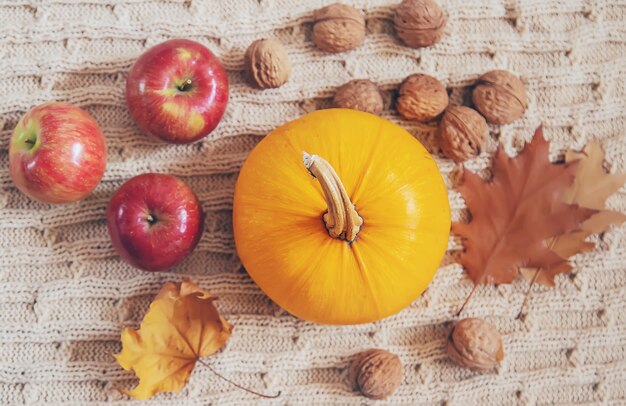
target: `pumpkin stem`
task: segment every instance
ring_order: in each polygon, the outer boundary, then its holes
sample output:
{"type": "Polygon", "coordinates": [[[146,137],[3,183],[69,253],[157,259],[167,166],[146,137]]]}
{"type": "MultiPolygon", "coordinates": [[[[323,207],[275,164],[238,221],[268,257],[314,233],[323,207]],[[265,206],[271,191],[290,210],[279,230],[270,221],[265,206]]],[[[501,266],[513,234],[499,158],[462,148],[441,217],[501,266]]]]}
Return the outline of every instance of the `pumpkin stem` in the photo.
{"type": "Polygon", "coordinates": [[[328,212],[324,214],[323,219],[327,229],[331,237],[345,240],[351,242],[355,239],[363,223],[362,219],[357,212],[346,191],[344,186],[339,177],[331,165],[323,158],[303,152],[303,160],[305,167],[310,171],[311,175],[319,181],[325,196],[328,207],[328,212]]]}

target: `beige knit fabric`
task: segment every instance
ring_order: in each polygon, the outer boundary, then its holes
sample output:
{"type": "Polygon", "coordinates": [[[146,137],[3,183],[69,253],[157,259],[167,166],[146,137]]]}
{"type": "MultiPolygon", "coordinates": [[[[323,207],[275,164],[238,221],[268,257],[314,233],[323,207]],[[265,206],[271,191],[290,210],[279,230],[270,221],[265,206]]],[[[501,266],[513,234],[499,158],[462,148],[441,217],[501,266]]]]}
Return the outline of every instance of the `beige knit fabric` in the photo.
{"type": "MultiPolygon", "coordinates": [[[[402,121],[390,105],[394,89],[409,74],[423,72],[436,76],[449,88],[453,104],[469,99],[466,89],[480,74],[497,67],[519,74],[529,90],[530,105],[524,118],[504,127],[492,126],[489,149],[466,166],[487,175],[490,154],[499,142],[513,155],[543,121],[554,160],[567,148],[580,148],[593,137],[599,138],[607,152],[607,170],[626,172],[626,0],[600,0],[442,0],[449,21],[443,41],[431,49],[415,50],[399,45],[391,23],[394,3],[387,0],[354,1],[366,14],[368,33],[364,44],[353,52],[331,55],[317,51],[310,39],[312,11],[329,1],[269,0],[202,1],[198,0],[4,0],[0,4],[0,262],[0,404],[84,404],[127,401],[115,388],[129,388],[137,382],[116,364],[110,354],[120,351],[120,328],[138,325],[152,297],[164,282],[189,277],[220,297],[218,308],[237,327],[224,352],[207,359],[215,369],[242,384],[269,393],[282,389],[283,395],[275,401],[260,400],[223,382],[199,365],[182,393],[157,395],[149,404],[184,405],[304,404],[309,405],[369,403],[346,386],[344,370],[355,352],[377,346],[399,354],[405,367],[403,384],[387,404],[626,404],[626,225],[594,238],[596,250],[574,258],[574,272],[558,278],[555,289],[535,287],[524,318],[515,319],[528,285],[523,280],[507,286],[479,288],[464,316],[486,317],[502,331],[506,356],[497,373],[477,374],[457,367],[445,357],[445,341],[458,307],[473,286],[454,259],[462,245],[451,236],[448,253],[428,291],[400,314],[377,323],[348,327],[327,327],[297,320],[273,304],[249,278],[236,257],[231,224],[232,191],[241,163],[262,136],[281,123],[330,104],[335,87],[353,78],[368,78],[380,84],[386,99],[385,117],[404,126],[432,151],[447,182],[454,221],[468,218],[463,200],[453,188],[455,164],[438,154],[433,127],[402,121]],[[220,126],[205,141],[186,146],[161,145],[138,132],[123,101],[127,71],[137,56],[153,45],[178,36],[203,42],[222,59],[231,83],[230,105],[220,126]],[[102,183],[86,201],[54,207],[30,201],[12,185],[8,172],[8,139],[19,117],[32,107],[52,99],[80,105],[96,118],[106,134],[109,163],[102,183]],[[182,176],[197,193],[207,214],[206,230],[194,254],[173,272],[148,274],[130,268],[117,257],[106,232],[105,209],[112,192],[128,178],[150,170],[182,176]],[[279,90],[256,91],[244,82],[242,60],[247,44],[265,36],[284,41],[293,65],[291,80],[279,90]]],[[[626,192],[624,188],[608,201],[612,208],[626,211],[626,192]]]]}

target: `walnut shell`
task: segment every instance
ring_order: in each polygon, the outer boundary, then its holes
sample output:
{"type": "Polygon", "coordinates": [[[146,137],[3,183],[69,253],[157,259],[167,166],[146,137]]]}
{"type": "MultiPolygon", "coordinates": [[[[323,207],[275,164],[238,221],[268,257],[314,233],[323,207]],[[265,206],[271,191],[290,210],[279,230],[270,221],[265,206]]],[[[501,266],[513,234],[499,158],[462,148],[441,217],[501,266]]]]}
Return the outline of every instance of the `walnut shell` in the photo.
{"type": "Polygon", "coordinates": [[[333,106],[340,108],[347,108],[367,112],[379,116],[383,109],[383,100],[380,92],[376,84],[369,80],[353,80],[342,85],[337,91],[333,101],[333,106]]]}
{"type": "Polygon", "coordinates": [[[500,361],[504,358],[504,354],[501,336],[497,329],[491,324],[482,319],[474,318],[468,318],[460,321],[455,327],[449,337],[447,347],[449,356],[457,363],[462,366],[473,370],[484,371],[490,370],[497,366],[500,361]]]}
{"type": "Polygon", "coordinates": [[[401,85],[399,91],[399,97],[397,101],[397,108],[401,115],[407,119],[414,120],[421,122],[427,122],[433,119],[443,112],[448,104],[448,95],[446,89],[440,81],[431,76],[423,74],[415,74],[406,78],[401,85]]]}
{"type": "Polygon", "coordinates": [[[393,394],[400,385],[402,381],[404,370],[401,362],[398,356],[385,350],[379,349],[370,349],[356,355],[349,368],[348,377],[354,388],[358,390],[365,396],[372,399],[385,399],[393,394]]]}
{"type": "Polygon", "coordinates": [[[517,77],[507,71],[499,70],[494,70],[485,74],[478,79],[476,86],[473,91],[472,98],[474,104],[478,111],[486,118],[488,122],[495,124],[507,124],[523,116],[525,109],[527,108],[528,102],[523,82],[517,77]]]}
{"type": "Polygon", "coordinates": [[[442,39],[447,21],[446,17],[439,5],[435,0],[404,0],[396,9],[394,17],[394,23],[397,35],[408,47],[418,48],[431,46],[438,42],[442,39]]]}
{"type": "Polygon", "coordinates": [[[260,39],[252,43],[248,48],[245,54],[244,61],[247,76],[250,83],[254,86],[261,89],[276,88],[287,82],[291,71],[291,64],[289,60],[287,52],[281,43],[273,39],[260,39]]]}
{"type": "Polygon", "coordinates": [[[461,162],[475,156],[479,155],[486,142],[488,134],[488,128],[485,119],[476,111],[470,108],[463,106],[451,106],[446,109],[437,131],[440,147],[445,155],[457,162],[461,162]]]}
{"type": "Polygon", "coordinates": [[[362,14],[352,6],[336,3],[315,11],[314,16],[315,24],[314,22],[312,38],[317,47],[323,51],[333,53],[342,52],[356,48],[363,43],[366,33],[365,20],[362,14]]]}

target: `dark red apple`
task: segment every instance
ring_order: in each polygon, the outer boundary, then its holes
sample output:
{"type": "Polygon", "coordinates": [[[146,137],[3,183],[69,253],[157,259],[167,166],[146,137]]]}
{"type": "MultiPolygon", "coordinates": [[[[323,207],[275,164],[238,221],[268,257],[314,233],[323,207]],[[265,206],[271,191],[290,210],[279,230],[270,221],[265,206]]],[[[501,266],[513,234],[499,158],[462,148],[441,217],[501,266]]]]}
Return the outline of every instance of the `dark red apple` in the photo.
{"type": "Polygon", "coordinates": [[[148,133],[167,142],[183,144],[196,141],[206,136],[216,128],[224,113],[228,100],[229,85],[226,73],[217,57],[203,45],[193,41],[182,39],[176,39],[164,42],[146,51],[132,66],[126,84],[126,98],[129,109],[138,126],[148,133]]]}
{"type": "Polygon", "coordinates": [[[34,108],[21,118],[13,132],[9,146],[9,171],[14,184],[24,193],[34,199],[49,203],[67,203],[85,198],[99,183],[106,168],[106,147],[102,132],[97,122],[86,112],[78,107],[64,103],[47,103],[34,108]]]}
{"type": "Polygon", "coordinates": [[[114,246],[119,255],[132,266],[147,271],[162,271],[173,267],[179,263],[193,251],[200,239],[203,229],[204,216],[198,199],[192,189],[182,180],[176,177],[162,174],[149,173],[136,176],[125,183],[115,192],[108,206],[107,213],[107,225],[114,246]]]}

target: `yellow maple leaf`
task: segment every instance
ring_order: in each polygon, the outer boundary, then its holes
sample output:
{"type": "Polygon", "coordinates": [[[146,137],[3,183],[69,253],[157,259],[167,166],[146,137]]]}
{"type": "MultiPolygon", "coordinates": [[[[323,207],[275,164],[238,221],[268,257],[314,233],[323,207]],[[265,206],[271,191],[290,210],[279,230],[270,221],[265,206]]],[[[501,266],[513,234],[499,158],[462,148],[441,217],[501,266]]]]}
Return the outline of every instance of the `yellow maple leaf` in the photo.
{"type": "Polygon", "coordinates": [[[133,389],[123,392],[136,399],[148,399],[158,392],[171,391],[178,392],[185,386],[194,367],[199,358],[213,354],[222,348],[231,334],[233,327],[221,317],[213,303],[216,298],[185,278],[180,284],[167,283],[156,296],[142,322],[139,330],[125,328],[121,336],[123,349],[121,353],[114,355],[119,364],[127,371],[133,370],[139,379],[139,385],[133,389]]]}

